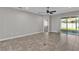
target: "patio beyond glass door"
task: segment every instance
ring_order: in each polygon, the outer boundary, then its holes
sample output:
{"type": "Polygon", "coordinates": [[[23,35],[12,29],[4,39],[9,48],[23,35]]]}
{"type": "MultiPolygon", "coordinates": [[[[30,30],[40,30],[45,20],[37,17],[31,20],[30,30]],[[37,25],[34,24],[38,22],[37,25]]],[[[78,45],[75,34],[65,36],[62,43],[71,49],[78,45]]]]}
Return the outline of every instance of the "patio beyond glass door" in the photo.
{"type": "Polygon", "coordinates": [[[66,34],[75,35],[79,35],[79,17],[65,17],[61,19],[61,32],[65,33],[66,34]]]}

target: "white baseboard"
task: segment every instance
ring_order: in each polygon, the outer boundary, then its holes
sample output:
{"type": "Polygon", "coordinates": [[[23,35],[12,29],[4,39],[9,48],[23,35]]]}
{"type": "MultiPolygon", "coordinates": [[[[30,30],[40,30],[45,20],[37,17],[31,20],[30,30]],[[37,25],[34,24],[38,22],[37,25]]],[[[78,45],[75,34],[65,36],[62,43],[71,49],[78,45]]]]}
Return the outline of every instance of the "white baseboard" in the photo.
{"type": "Polygon", "coordinates": [[[32,33],[20,35],[11,37],[0,39],[0,41],[8,40],[18,38],[31,35],[39,33],[42,33],[40,32],[34,32],[36,33],[32,33]]]}

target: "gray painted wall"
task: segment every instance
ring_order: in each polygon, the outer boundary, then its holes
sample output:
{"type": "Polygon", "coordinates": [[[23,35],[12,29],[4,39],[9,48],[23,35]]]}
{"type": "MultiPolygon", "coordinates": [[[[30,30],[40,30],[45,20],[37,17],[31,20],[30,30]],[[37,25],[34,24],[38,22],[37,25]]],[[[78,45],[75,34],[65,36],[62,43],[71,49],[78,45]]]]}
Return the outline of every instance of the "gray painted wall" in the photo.
{"type": "Polygon", "coordinates": [[[9,8],[0,8],[0,39],[5,38],[16,36],[21,35],[32,33],[38,32],[42,32],[43,30],[43,23],[42,16],[32,14],[27,12],[21,11],[15,9],[9,8]]]}

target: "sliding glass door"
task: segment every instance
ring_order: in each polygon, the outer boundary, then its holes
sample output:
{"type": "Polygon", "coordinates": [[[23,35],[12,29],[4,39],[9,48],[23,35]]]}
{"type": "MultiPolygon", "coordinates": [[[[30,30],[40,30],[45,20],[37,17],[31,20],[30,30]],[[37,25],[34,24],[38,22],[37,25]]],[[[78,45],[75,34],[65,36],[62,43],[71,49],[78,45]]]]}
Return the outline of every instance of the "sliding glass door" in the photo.
{"type": "Polygon", "coordinates": [[[79,18],[77,18],[77,35],[79,35],[79,18]]]}
{"type": "Polygon", "coordinates": [[[61,19],[61,32],[66,34],[75,35],[79,35],[79,17],[65,17],[61,19]]]}
{"type": "Polygon", "coordinates": [[[67,33],[67,19],[66,18],[62,18],[61,21],[61,32],[66,33],[67,33]]]}

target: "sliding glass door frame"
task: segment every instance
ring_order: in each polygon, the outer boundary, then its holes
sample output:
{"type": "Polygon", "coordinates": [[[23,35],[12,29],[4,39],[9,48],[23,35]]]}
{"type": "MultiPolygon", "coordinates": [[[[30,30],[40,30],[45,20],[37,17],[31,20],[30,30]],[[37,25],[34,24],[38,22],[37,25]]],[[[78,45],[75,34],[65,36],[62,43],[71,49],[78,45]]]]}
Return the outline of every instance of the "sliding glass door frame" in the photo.
{"type": "MultiPolygon", "coordinates": [[[[66,29],[65,30],[67,31],[66,34],[70,33],[68,32],[70,31],[74,33],[77,33],[75,32],[79,31],[78,25],[79,26],[78,22],[77,22],[79,19],[78,17],[72,17],[75,18],[74,21],[75,19],[74,24],[75,28],[71,27],[74,29],[72,30],[71,31],[69,27],[71,26],[70,25],[68,22],[69,17],[66,18],[65,16],[64,18],[60,18],[62,19],[60,20],[65,19],[66,29]]],[[[72,26],[73,26],[73,22],[71,25],[72,26]]],[[[61,20],[61,22],[62,22],[62,21],[61,20]]]]}

